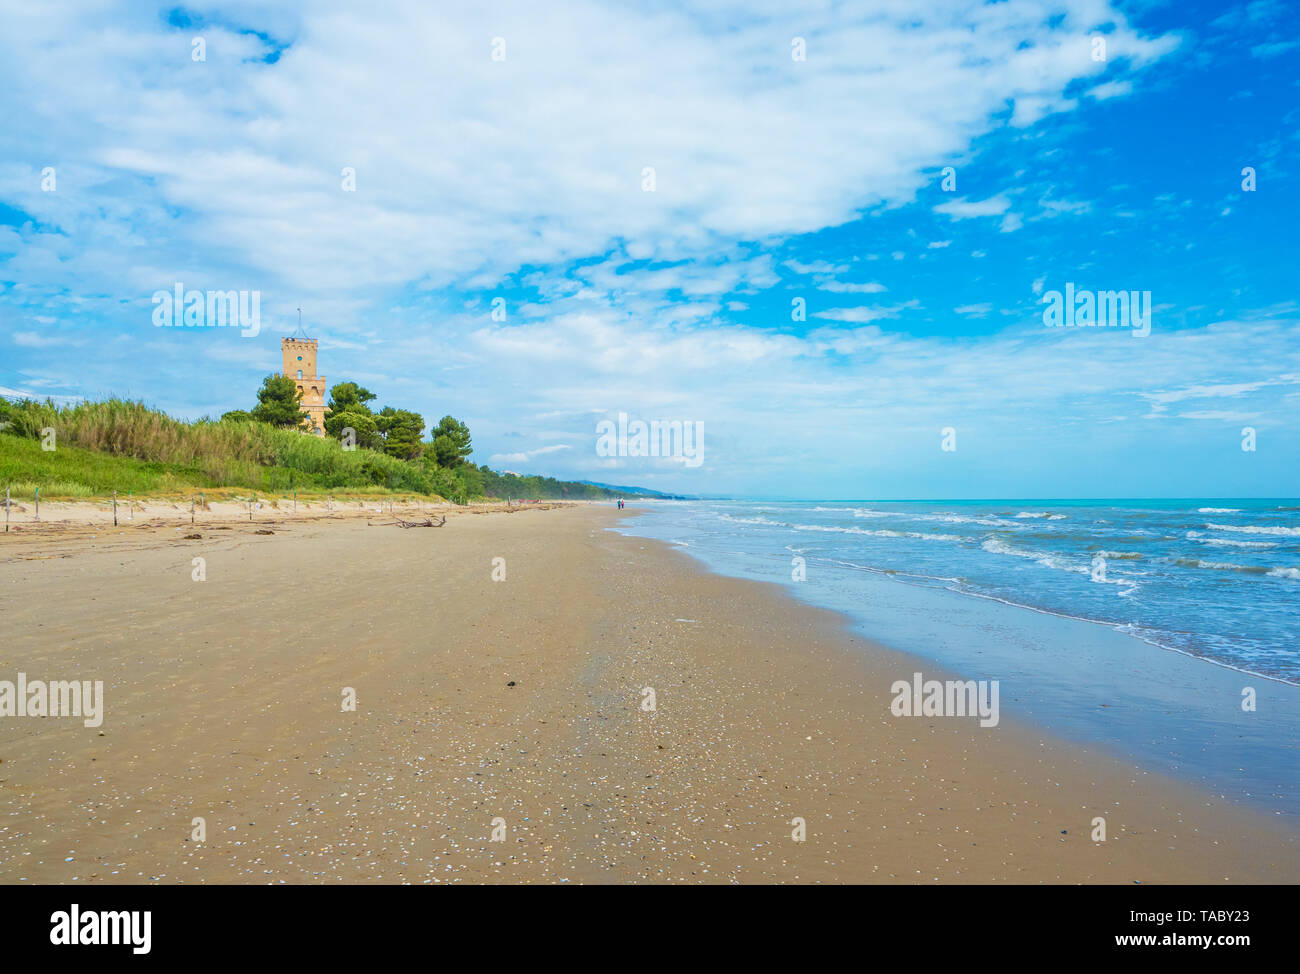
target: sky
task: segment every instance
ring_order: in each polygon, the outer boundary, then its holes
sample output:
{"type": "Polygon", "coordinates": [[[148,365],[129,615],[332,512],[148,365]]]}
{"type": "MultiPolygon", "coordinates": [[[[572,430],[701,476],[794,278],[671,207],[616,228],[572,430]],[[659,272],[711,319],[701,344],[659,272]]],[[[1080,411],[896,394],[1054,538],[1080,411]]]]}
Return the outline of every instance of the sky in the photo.
{"type": "Polygon", "coordinates": [[[125,395],[189,419],[249,408],[301,314],[328,382],[359,381],[384,404],[464,420],[474,434],[474,460],[493,468],[701,495],[804,498],[1277,497],[1300,495],[1300,276],[1296,242],[1300,96],[1300,22],[1281,0],[1235,4],[1083,0],[665,3],[288,4],[0,3],[0,394],[72,401],[125,395]],[[258,292],[259,329],[157,327],[155,293],[184,289],[258,292]],[[597,425],[618,417],[702,424],[702,459],[601,455],[597,425]],[[1047,327],[1043,310],[1070,290],[1150,292],[1149,334],[1136,327],[1047,327]]]}

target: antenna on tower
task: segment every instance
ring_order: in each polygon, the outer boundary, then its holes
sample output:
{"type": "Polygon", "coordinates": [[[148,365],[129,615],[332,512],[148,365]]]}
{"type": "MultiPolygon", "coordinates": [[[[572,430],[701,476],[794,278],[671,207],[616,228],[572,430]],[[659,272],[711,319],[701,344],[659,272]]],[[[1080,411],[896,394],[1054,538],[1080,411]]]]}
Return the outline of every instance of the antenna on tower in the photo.
{"type": "Polygon", "coordinates": [[[303,339],[310,340],[310,339],[303,328],[302,321],[302,309],[297,307],[298,317],[298,325],[296,330],[293,337],[297,338],[300,334],[303,339]]]}

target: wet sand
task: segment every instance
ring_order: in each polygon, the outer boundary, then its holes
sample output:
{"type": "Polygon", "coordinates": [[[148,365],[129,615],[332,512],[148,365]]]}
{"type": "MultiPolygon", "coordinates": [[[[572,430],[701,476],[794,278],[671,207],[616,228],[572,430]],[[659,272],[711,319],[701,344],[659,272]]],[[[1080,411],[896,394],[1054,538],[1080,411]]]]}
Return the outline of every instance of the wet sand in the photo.
{"type": "Polygon", "coordinates": [[[891,683],[934,668],[856,637],[843,617],[797,603],[775,586],[710,575],[667,545],[608,532],[618,513],[606,506],[474,515],[453,511],[444,528],[400,530],[378,511],[312,519],[267,511],[254,522],[30,525],[0,540],[0,680],[104,680],[105,719],[96,729],[75,718],[0,717],[0,880],[7,883],[660,882],[1078,883],[1297,882],[1297,835],[1259,813],[1061,742],[1004,718],[996,729],[958,718],[893,718],[891,683]],[[1105,817],[1107,841],[1090,840],[1096,816],[1105,817]],[[793,818],[806,822],[806,842],[792,840],[793,818]],[[356,711],[341,710],[346,687],[356,691],[356,711]],[[205,819],[205,842],[193,841],[194,818],[205,819]],[[655,710],[642,710],[643,688],[654,688],[655,710]],[[204,558],[205,581],[195,581],[193,558],[204,558]],[[492,580],[496,558],[504,559],[505,580],[492,580]]]}

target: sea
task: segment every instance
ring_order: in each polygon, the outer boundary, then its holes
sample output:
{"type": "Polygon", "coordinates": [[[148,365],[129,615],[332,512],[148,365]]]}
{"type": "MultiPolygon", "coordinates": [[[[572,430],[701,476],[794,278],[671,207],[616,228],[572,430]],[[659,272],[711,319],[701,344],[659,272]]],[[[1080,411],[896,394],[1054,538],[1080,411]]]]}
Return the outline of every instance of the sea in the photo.
{"type": "Polygon", "coordinates": [[[715,572],[781,584],[799,599],[846,613],[864,636],[968,679],[999,679],[1003,713],[1233,799],[1291,817],[1300,812],[1300,499],[880,501],[638,501],[620,531],[670,542],[715,572]]]}

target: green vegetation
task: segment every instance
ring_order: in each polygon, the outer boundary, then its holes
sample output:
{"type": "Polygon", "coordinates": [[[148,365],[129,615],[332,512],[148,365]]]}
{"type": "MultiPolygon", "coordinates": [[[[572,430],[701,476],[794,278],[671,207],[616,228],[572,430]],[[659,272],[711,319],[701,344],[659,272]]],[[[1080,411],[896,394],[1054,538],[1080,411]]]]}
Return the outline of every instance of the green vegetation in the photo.
{"type": "Polygon", "coordinates": [[[470,436],[467,426],[448,415],[432,432],[430,443],[420,439],[424,421],[416,413],[388,407],[375,414],[366,404],[376,397],[353,383],[340,383],[331,390],[331,405],[339,414],[327,414],[327,438],[303,434],[293,425],[264,422],[259,417],[293,419],[282,411],[283,393],[268,378],[253,412],[234,411],[217,420],[180,421],[141,403],[114,399],[60,407],[51,402],[0,400],[0,487],[10,485],[15,498],[30,497],[38,485],[44,498],[105,496],[116,490],[140,495],[186,492],[196,489],[239,488],[270,493],[291,490],[309,493],[349,489],[362,492],[400,492],[442,497],[461,504],[477,499],[594,499],[624,496],[618,492],[586,484],[501,474],[469,462],[470,436]],[[346,426],[356,430],[356,448],[349,450],[339,441],[346,426]],[[42,450],[43,429],[54,429],[54,451],[42,450]]]}
{"type": "Polygon", "coordinates": [[[9,486],[13,500],[32,499],[39,485],[43,497],[77,498],[110,495],[114,489],[127,493],[160,495],[176,493],[213,486],[212,481],[197,471],[174,465],[153,463],[62,445],[52,452],[43,451],[39,440],[0,434],[0,490],[9,486]]]}
{"type": "Polygon", "coordinates": [[[307,419],[301,411],[299,403],[300,396],[296,385],[292,379],[281,375],[270,375],[264,379],[262,387],[257,393],[258,403],[251,413],[251,418],[259,422],[279,428],[306,429],[308,425],[307,419]]]}
{"type": "Polygon", "coordinates": [[[587,483],[559,481],[554,478],[535,476],[521,476],[496,472],[487,467],[481,467],[476,470],[481,478],[481,495],[501,499],[604,499],[635,496],[629,493],[612,490],[587,483]]]}
{"type": "Polygon", "coordinates": [[[344,442],[350,435],[350,441],[361,447],[379,451],[401,460],[415,460],[421,456],[427,446],[420,439],[425,424],[422,416],[412,411],[387,406],[377,413],[367,404],[377,398],[375,394],[353,382],[344,382],[335,385],[331,390],[325,426],[327,435],[344,442]]]}
{"type": "Polygon", "coordinates": [[[431,431],[431,442],[436,461],[440,467],[456,468],[461,466],[472,452],[470,434],[467,426],[450,416],[445,416],[436,428],[431,431]]]}

